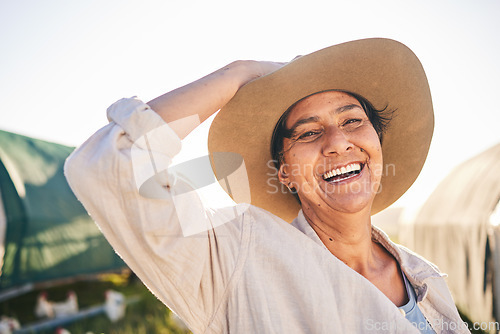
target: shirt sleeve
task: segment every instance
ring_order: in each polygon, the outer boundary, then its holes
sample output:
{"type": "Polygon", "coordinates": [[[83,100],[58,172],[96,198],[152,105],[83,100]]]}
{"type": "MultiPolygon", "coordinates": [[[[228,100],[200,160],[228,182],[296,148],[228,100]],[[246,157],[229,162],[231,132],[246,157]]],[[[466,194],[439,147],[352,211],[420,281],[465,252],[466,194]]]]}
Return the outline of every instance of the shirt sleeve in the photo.
{"type": "Polygon", "coordinates": [[[235,208],[215,212],[204,207],[191,183],[181,175],[168,171],[173,158],[181,150],[181,141],[172,129],[146,104],[136,98],[119,100],[108,109],[109,124],[98,131],[68,157],[65,166],[65,173],[70,186],[117,253],[158,298],[182,318],[194,330],[201,332],[205,329],[221,301],[230,280],[237,266],[244,235],[242,217],[235,208]]]}

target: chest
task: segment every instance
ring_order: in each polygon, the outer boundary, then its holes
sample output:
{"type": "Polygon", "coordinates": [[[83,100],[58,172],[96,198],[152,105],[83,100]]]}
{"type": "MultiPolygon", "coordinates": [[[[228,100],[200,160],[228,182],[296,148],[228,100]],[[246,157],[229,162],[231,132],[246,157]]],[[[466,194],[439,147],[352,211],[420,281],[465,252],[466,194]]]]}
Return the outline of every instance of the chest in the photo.
{"type": "MultiPolygon", "coordinates": [[[[395,305],[369,281],[351,269],[309,238],[302,234],[285,235],[280,231],[260,235],[257,229],[252,237],[242,270],[238,275],[238,279],[224,307],[227,309],[225,321],[236,329],[245,329],[245,332],[272,333],[296,333],[367,332],[369,327],[377,323],[381,326],[401,326],[405,329],[408,324],[395,305]]],[[[413,328],[409,328],[406,333],[412,333],[413,328]]]]}

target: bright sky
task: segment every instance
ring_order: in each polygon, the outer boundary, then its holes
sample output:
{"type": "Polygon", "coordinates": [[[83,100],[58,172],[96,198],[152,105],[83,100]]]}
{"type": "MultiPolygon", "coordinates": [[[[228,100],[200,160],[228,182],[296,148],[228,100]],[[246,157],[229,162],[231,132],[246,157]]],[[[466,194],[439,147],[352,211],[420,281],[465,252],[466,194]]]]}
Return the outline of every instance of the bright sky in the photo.
{"type": "Polygon", "coordinates": [[[500,52],[500,0],[443,0],[387,1],[381,0],[333,1],[305,0],[301,2],[264,0],[247,1],[165,0],[109,0],[105,1],[25,0],[0,0],[0,95],[2,103],[0,114],[0,129],[70,145],[77,145],[106,123],[105,109],[118,98],[136,95],[146,101],[198,78],[236,59],[251,59],[285,61],[318,49],[350,40],[371,37],[384,37],[396,39],[408,45],[419,57],[428,76],[432,92],[436,119],[435,134],[426,166],[414,186],[397,204],[407,206],[420,204],[453,167],[500,141],[500,108],[495,98],[500,92],[500,67],[497,62],[500,52]]]}

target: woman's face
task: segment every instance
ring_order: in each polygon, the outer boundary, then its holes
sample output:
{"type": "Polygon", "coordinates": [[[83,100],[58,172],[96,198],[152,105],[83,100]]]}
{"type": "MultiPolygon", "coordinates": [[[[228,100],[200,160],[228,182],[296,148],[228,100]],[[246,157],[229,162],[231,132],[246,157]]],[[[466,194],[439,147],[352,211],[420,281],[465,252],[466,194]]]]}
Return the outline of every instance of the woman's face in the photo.
{"type": "Polygon", "coordinates": [[[293,132],[290,138],[284,138],[284,162],[281,166],[278,174],[281,182],[296,190],[303,208],[307,206],[316,209],[321,207],[343,212],[357,212],[363,209],[369,210],[379,187],[383,167],[381,147],[379,138],[362,107],[354,97],[342,92],[331,91],[315,94],[299,102],[288,115],[285,127],[293,132]]]}

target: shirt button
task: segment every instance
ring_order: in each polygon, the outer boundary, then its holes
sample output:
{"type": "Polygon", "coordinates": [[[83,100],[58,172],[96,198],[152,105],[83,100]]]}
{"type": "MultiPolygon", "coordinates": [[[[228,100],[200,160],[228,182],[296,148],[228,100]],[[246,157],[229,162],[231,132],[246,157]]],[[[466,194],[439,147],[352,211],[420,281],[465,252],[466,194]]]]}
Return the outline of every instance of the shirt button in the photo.
{"type": "Polygon", "coordinates": [[[406,312],[402,309],[400,308],[399,310],[402,315],[405,316],[406,316],[406,312]]]}

